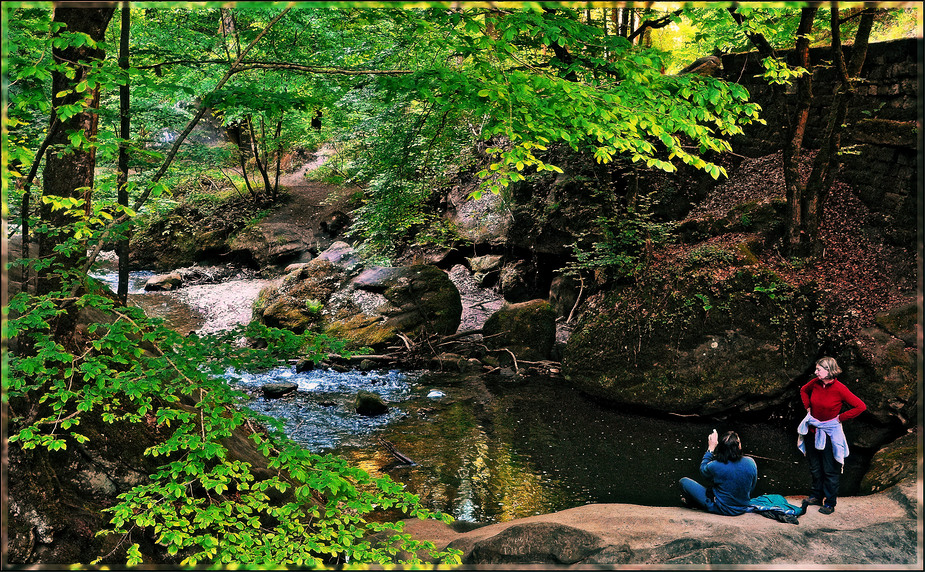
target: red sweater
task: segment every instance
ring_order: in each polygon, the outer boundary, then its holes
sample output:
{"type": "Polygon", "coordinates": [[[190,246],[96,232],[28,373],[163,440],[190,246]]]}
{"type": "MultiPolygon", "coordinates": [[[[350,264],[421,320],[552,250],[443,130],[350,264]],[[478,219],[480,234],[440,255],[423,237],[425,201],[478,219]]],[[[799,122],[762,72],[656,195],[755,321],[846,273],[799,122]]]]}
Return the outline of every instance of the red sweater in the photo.
{"type": "Polygon", "coordinates": [[[836,379],[826,386],[819,378],[814,378],[802,387],[800,393],[804,408],[809,409],[812,416],[819,421],[828,421],[838,416],[841,422],[859,416],[866,408],[865,403],[855,395],[843,384],[836,379]],[[851,407],[846,412],[841,412],[844,403],[851,407]]]}

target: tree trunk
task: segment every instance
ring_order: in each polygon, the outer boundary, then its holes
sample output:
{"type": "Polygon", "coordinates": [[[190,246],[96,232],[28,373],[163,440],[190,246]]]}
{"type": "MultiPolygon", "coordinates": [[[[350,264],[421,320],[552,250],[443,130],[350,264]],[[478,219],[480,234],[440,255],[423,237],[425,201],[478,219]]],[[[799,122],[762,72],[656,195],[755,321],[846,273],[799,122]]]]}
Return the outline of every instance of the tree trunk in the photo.
{"type": "MultiPolygon", "coordinates": [[[[120,86],[120,139],[118,161],[117,191],[119,205],[128,208],[129,202],[127,185],[128,181],[128,154],[127,143],[131,136],[130,127],[130,85],[127,77],[126,83],[120,86]]],[[[129,268],[128,270],[130,237],[128,228],[125,235],[120,237],[117,242],[118,266],[118,279],[117,294],[123,305],[127,303],[129,268]]],[[[131,16],[129,2],[122,3],[121,15],[120,50],[119,65],[122,70],[127,70],[129,66],[129,47],[131,16]]]]}
{"type": "Polygon", "coordinates": [[[831,18],[832,36],[832,47],[841,82],[836,90],[825,130],[825,138],[814,162],[814,166],[805,190],[805,206],[806,232],[812,248],[812,255],[819,258],[823,253],[823,247],[819,233],[825,202],[839,168],[839,158],[840,142],[849,103],[855,92],[852,81],[859,75],[865,60],[874,14],[872,9],[864,9],[855,38],[850,65],[845,65],[840,35],[838,11],[833,5],[831,18]]]}
{"type": "Polygon", "coordinates": [[[275,137],[277,143],[276,152],[276,162],[275,179],[274,181],[272,198],[274,200],[278,199],[279,183],[281,168],[281,163],[283,151],[283,147],[281,139],[282,123],[284,114],[282,112],[277,123],[275,137]]]}
{"type": "MultiPolygon", "coordinates": [[[[60,120],[60,127],[52,130],[44,174],[43,196],[56,196],[68,198],[80,198],[83,188],[92,188],[95,163],[92,147],[72,149],[68,134],[72,131],[82,131],[87,139],[92,140],[97,113],[92,101],[93,92],[78,93],[74,88],[88,77],[91,68],[74,62],[88,62],[102,59],[105,54],[101,49],[82,45],[52,49],[54,62],[71,66],[75,76],[71,78],[59,70],[52,74],[52,102],[55,110],[61,105],[85,103],[84,110],[72,117],[60,120]],[[62,148],[70,149],[67,154],[60,153],[62,148]]],[[[85,8],[78,2],[61,2],[54,6],[54,22],[65,24],[67,32],[81,32],[98,42],[102,40],[115,10],[113,6],[85,8]]],[[[55,235],[44,233],[39,236],[39,257],[52,260],[65,269],[79,268],[79,262],[86,254],[78,249],[66,253],[56,252],[55,248],[73,237],[73,230],[55,235]]],[[[41,219],[51,228],[62,229],[74,221],[65,210],[55,210],[43,202],[40,209],[41,219]]],[[[38,292],[42,294],[54,291],[61,284],[60,267],[51,266],[39,280],[38,292]]],[[[59,119],[53,111],[52,126],[59,119]]]]}
{"type": "Polygon", "coordinates": [[[817,8],[803,8],[797,34],[796,51],[800,66],[809,72],[797,80],[797,101],[795,111],[782,130],[783,142],[783,165],[787,202],[788,217],[787,250],[791,253],[799,253],[804,237],[804,214],[803,200],[804,188],[800,171],[800,159],[813,96],[812,89],[813,76],[809,54],[810,42],[809,38],[817,8]]]}
{"type": "MultiPolygon", "coordinates": [[[[838,3],[833,1],[831,8],[832,53],[841,79],[832,102],[823,132],[820,147],[806,185],[802,183],[799,163],[812,100],[812,71],[809,56],[809,34],[817,8],[804,8],[801,13],[796,50],[801,64],[810,73],[799,79],[796,109],[790,122],[782,128],[784,170],[788,209],[788,230],[786,247],[790,255],[821,257],[823,250],[819,233],[825,201],[837,174],[840,139],[849,101],[854,92],[852,78],[859,74],[865,59],[874,12],[870,7],[863,11],[856,36],[850,64],[845,66],[841,42],[838,3]]],[[[762,35],[745,32],[763,56],[773,55],[773,49],[762,35]]],[[[739,24],[743,23],[743,17],[732,6],[729,11],[739,24]]]]}
{"type": "MultiPolygon", "coordinates": [[[[260,150],[258,144],[257,136],[251,116],[247,116],[246,120],[250,136],[251,150],[255,159],[256,167],[260,173],[264,182],[264,192],[266,196],[269,196],[271,191],[271,186],[268,175],[267,166],[261,159],[260,154],[260,150]]],[[[264,142],[264,146],[266,146],[266,142],[264,142]]]]}

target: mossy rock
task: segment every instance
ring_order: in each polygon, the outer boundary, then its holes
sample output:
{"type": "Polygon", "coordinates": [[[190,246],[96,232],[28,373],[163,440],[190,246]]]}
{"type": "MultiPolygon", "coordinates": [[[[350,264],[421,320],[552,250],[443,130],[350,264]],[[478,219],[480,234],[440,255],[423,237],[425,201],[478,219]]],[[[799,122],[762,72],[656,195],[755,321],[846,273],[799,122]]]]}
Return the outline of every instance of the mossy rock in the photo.
{"type": "Polygon", "coordinates": [[[556,324],[556,311],[547,300],[538,299],[515,304],[506,304],[489,317],[482,329],[486,344],[489,348],[511,350],[519,359],[530,360],[544,360],[549,358],[555,342],[556,324]]]}
{"type": "Polygon", "coordinates": [[[396,339],[397,335],[397,330],[384,324],[381,318],[360,313],[346,319],[333,321],[324,326],[323,333],[330,336],[346,340],[350,349],[356,349],[364,347],[381,347],[396,339]]]}
{"type": "Polygon", "coordinates": [[[608,401],[664,412],[706,415],[771,409],[793,399],[797,381],[814,359],[816,349],[813,313],[818,306],[813,288],[794,289],[769,272],[744,270],[717,282],[704,273],[650,280],[613,292],[583,318],[569,340],[564,351],[563,375],[579,389],[608,401]]]}
{"type": "Polygon", "coordinates": [[[278,298],[261,309],[260,319],[263,324],[271,327],[287,329],[297,333],[303,333],[317,323],[317,315],[310,311],[303,301],[292,297],[287,296],[282,298],[278,298]]]}
{"type": "Polygon", "coordinates": [[[891,443],[876,453],[870,463],[870,467],[860,483],[860,494],[872,494],[886,489],[897,484],[907,478],[915,478],[917,470],[918,456],[917,433],[910,432],[891,443]]]}

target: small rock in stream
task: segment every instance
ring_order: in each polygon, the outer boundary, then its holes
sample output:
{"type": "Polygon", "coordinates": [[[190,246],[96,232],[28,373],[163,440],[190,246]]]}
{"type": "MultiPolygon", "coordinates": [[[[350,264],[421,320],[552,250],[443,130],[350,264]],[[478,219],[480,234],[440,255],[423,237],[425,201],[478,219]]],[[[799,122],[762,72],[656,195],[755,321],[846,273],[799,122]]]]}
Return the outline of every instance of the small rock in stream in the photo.
{"type": "Polygon", "coordinates": [[[378,394],[367,391],[360,391],[357,395],[355,404],[356,412],[361,415],[368,416],[376,416],[384,414],[388,412],[389,408],[378,394]]]}
{"type": "Polygon", "coordinates": [[[279,398],[296,390],[299,386],[295,383],[287,382],[281,382],[279,383],[270,383],[264,384],[261,388],[264,396],[269,399],[279,398]]]}

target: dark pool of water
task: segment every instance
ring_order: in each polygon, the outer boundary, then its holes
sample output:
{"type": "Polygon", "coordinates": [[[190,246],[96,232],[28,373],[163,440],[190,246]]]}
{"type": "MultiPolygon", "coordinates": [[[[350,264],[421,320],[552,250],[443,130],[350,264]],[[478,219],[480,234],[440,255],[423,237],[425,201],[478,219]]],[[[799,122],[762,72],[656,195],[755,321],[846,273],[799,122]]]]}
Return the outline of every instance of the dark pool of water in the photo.
{"type": "MultiPolygon", "coordinates": [[[[518,382],[502,382],[493,378],[453,376],[444,374],[384,372],[364,373],[310,372],[302,375],[283,368],[262,376],[230,376],[230,380],[253,390],[271,379],[297,382],[300,390],[280,400],[267,400],[258,395],[249,405],[256,410],[284,420],[289,435],[312,451],[336,453],[373,474],[388,474],[423,499],[429,507],[451,513],[456,519],[474,522],[496,522],[557,511],[589,503],[630,503],[651,506],[671,506],[679,504],[678,480],[685,476],[696,478],[708,435],[712,429],[738,431],[747,454],[754,455],[760,471],[757,493],[806,494],[809,483],[808,465],[796,448],[796,431],[770,423],[727,425],[688,419],[659,419],[606,407],[580,394],[559,379],[535,378],[518,382]],[[380,393],[392,409],[386,416],[367,418],[356,414],[352,407],[353,397],[359,389],[380,393]],[[401,465],[377,439],[385,439],[417,465],[401,465]]],[[[859,472],[849,458],[844,481],[856,480],[859,472]]]]}

